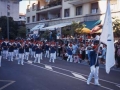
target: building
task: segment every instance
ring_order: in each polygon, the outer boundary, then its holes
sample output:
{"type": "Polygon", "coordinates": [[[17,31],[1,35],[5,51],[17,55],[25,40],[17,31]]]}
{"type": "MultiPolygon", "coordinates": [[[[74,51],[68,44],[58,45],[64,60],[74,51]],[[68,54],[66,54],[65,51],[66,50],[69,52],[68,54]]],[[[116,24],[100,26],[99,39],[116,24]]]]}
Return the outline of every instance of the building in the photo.
{"type": "MultiPolygon", "coordinates": [[[[82,22],[91,23],[95,22],[99,20],[103,22],[104,22],[105,12],[106,12],[107,0],[37,0],[30,2],[28,6],[27,5],[26,16],[26,27],[30,29],[31,29],[37,25],[45,23],[44,24],[47,26],[51,26],[63,23],[69,23],[74,21],[77,22],[82,22]]],[[[120,15],[120,0],[111,0],[111,7],[112,17],[119,17],[120,15]]]]}
{"type": "Polygon", "coordinates": [[[7,16],[8,12],[7,14],[9,8],[9,15],[11,17],[13,17],[14,21],[18,21],[19,19],[19,1],[22,1],[20,0],[0,0],[0,16],[7,16]],[[9,4],[9,7],[8,6],[9,4]]]}
{"type": "Polygon", "coordinates": [[[21,13],[19,15],[18,25],[20,26],[24,25],[25,27],[26,19],[26,15],[21,13]]]}

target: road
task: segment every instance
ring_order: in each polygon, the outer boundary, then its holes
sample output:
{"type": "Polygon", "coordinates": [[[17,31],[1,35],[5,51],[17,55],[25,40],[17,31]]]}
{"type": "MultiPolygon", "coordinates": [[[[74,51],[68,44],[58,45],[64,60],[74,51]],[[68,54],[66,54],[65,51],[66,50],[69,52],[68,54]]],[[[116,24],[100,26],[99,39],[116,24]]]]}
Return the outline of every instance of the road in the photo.
{"type": "Polygon", "coordinates": [[[106,74],[105,70],[104,68],[100,68],[100,73],[99,71],[100,78],[100,82],[101,86],[96,86],[94,85],[94,81],[93,79],[90,85],[86,85],[86,81],[90,72],[90,69],[88,65],[79,64],[67,62],[63,60],[56,60],[55,63],[50,63],[48,59],[44,58],[41,62],[40,64],[36,63],[33,63],[33,58],[30,58],[29,61],[26,61],[25,59],[25,64],[23,65],[19,65],[17,64],[17,60],[12,61],[14,62],[10,62],[8,61],[3,59],[2,62],[2,66],[0,69],[0,90],[120,90],[120,80],[119,75],[120,77],[120,71],[112,70],[111,70],[110,74],[106,74]]]}

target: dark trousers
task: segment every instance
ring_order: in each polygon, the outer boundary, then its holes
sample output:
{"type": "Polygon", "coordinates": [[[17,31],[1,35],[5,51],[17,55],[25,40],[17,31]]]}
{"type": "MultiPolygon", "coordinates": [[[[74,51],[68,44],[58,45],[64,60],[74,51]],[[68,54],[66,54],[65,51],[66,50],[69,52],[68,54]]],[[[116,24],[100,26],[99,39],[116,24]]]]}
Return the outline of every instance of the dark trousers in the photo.
{"type": "Polygon", "coordinates": [[[58,56],[60,57],[62,49],[63,48],[58,48],[58,56]]]}
{"type": "Polygon", "coordinates": [[[120,67],[120,57],[117,56],[117,63],[118,63],[117,67],[120,67]]]}

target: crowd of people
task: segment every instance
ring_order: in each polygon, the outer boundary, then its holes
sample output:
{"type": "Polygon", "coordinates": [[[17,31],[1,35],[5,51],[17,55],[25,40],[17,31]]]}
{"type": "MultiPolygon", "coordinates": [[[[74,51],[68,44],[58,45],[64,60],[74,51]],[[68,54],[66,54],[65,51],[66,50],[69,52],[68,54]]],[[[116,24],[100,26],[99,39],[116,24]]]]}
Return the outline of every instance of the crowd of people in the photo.
{"type": "MultiPolygon", "coordinates": [[[[39,64],[41,59],[42,60],[44,56],[51,59],[49,60],[55,62],[56,56],[61,57],[63,58],[61,59],[68,61],[68,62],[81,63],[83,61],[87,61],[89,65],[90,61],[89,62],[90,58],[89,54],[92,48],[96,47],[99,43],[99,41],[94,40],[96,41],[91,40],[88,42],[84,43],[83,40],[80,39],[79,43],[75,42],[67,41],[60,40],[56,42],[54,41],[49,41],[51,42],[45,41],[34,41],[28,40],[15,40],[17,41],[9,40],[11,41],[5,40],[0,42],[0,55],[4,57],[2,58],[8,59],[8,61],[13,61],[13,57],[17,58],[21,58],[17,61],[19,61],[18,64],[20,64],[20,62],[19,60],[21,59],[21,63],[23,66],[24,60],[24,59],[28,60],[29,57],[34,57],[35,59],[34,63],[35,61],[36,63],[38,58],[38,60],[39,64]]],[[[105,44],[101,44],[100,47],[98,55],[99,62],[105,65],[106,53],[107,48],[105,44]]],[[[115,53],[116,65],[119,69],[120,65],[120,40],[117,40],[119,41],[115,43],[115,53]]]]}
{"type": "MultiPolygon", "coordinates": [[[[68,62],[80,63],[84,61],[87,61],[90,66],[90,71],[91,71],[88,78],[87,83],[89,85],[92,78],[94,76],[95,81],[95,85],[100,85],[98,80],[99,80],[98,76],[99,70],[99,63],[104,64],[106,63],[106,55],[107,47],[105,44],[101,43],[99,43],[99,36],[97,36],[93,39],[87,40],[87,41],[82,38],[79,38],[79,40],[74,40],[74,41],[66,39],[60,39],[56,41],[51,41],[43,40],[45,41],[35,40],[25,40],[21,39],[17,40],[1,40],[0,43],[0,68],[1,66],[1,60],[5,59],[9,61],[18,60],[18,64],[24,65],[24,60],[29,60],[29,58],[31,58],[33,59],[33,63],[40,63],[43,58],[48,58],[49,60],[49,62],[55,63],[55,61],[57,57],[61,57],[62,59],[67,61],[68,62]],[[96,58],[97,56],[97,60],[96,58]]],[[[120,38],[115,44],[115,51],[112,52],[115,52],[115,56],[116,64],[117,68],[120,68],[120,38]]],[[[80,37],[82,37],[81,35],[80,37]]]]}

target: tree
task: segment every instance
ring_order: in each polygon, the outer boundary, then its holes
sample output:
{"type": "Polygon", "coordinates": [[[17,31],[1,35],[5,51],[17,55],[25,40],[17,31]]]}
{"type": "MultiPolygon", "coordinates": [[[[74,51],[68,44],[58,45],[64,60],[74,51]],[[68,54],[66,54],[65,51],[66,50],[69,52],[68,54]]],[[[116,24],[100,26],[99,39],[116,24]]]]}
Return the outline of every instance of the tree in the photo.
{"type": "Polygon", "coordinates": [[[116,37],[120,37],[120,19],[119,19],[115,17],[114,19],[113,17],[113,26],[114,34],[116,37]]]}
{"type": "Polygon", "coordinates": [[[22,26],[18,29],[18,36],[24,38],[26,37],[26,27],[22,26]]]}
{"type": "Polygon", "coordinates": [[[41,36],[41,38],[48,39],[49,37],[49,31],[47,29],[41,36]]]}
{"type": "MultiPolygon", "coordinates": [[[[19,26],[18,26],[17,22],[14,21],[12,17],[9,17],[9,35],[10,37],[8,38],[13,39],[17,37],[17,35],[18,31],[17,31],[19,26]]],[[[2,33],[0,37],[7,38],[7,17],[6,16],[2,16],[1,18],[0,16],[0,21],[1,33],[2,33]]]]}

